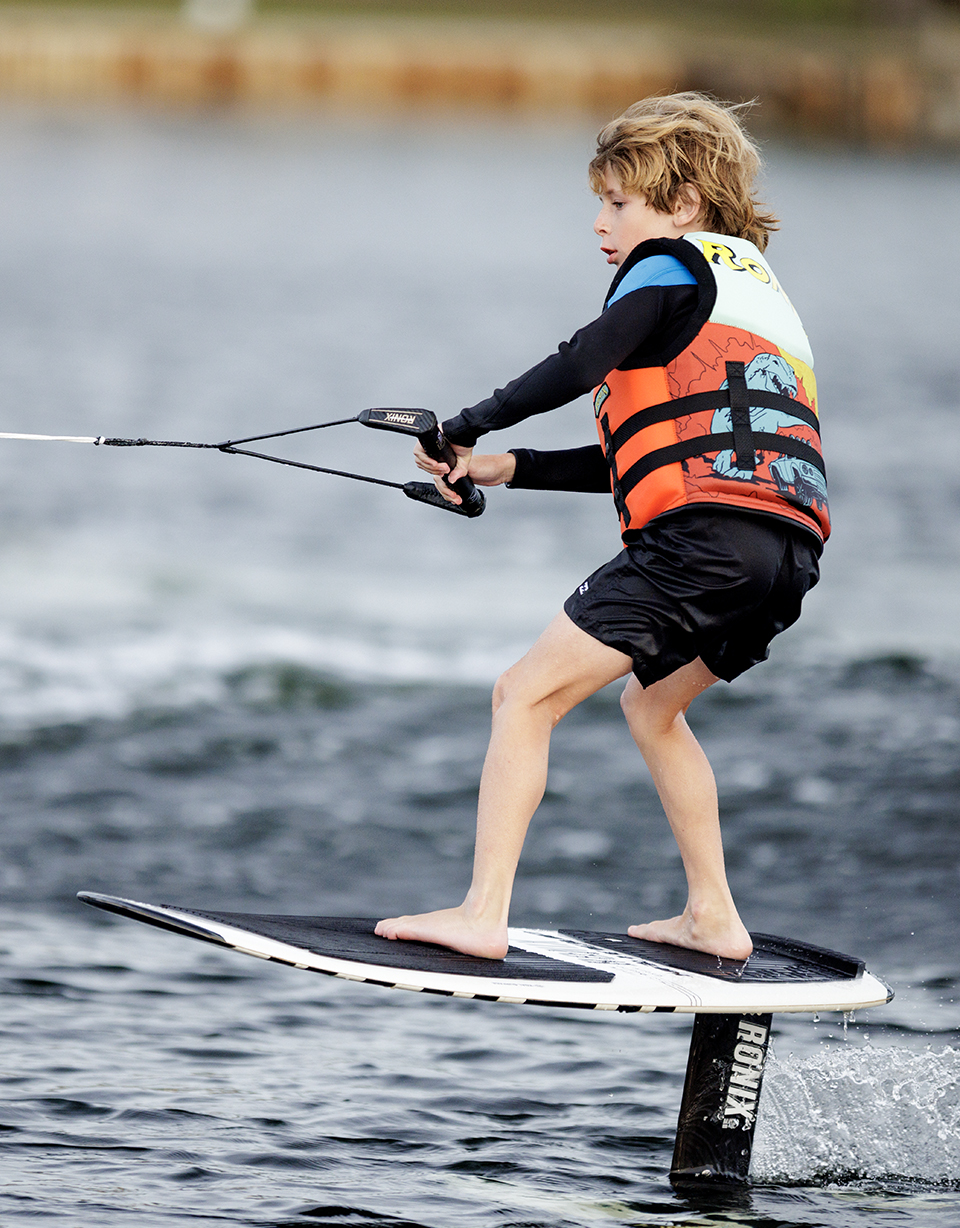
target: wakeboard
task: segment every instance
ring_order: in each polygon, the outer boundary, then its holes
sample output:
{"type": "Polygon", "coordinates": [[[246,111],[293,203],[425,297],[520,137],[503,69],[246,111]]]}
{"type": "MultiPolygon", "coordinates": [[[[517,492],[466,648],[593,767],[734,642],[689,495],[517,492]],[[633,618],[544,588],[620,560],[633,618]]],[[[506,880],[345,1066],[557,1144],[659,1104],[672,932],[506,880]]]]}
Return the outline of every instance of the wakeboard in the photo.
{"type": "Polygon", "coordinates": [[[889,988],[866,970],[862,960],[804,943],[764,934],[753,934],[754,952],[746,961],[731,960],[618,934],[565,929],[552,930],[510,928],[510,951],[504,960],[476,958],[429,943],[385,940],[374,933],[376,919],[277,915],[211,911],[148,903],[83,891],[78,899],[97,908],[255,957],[348,980],[451,997],[524,1004],[624,1012],[749,1013],[847,1011],[883,1004],[894,996],[889,988]]]}

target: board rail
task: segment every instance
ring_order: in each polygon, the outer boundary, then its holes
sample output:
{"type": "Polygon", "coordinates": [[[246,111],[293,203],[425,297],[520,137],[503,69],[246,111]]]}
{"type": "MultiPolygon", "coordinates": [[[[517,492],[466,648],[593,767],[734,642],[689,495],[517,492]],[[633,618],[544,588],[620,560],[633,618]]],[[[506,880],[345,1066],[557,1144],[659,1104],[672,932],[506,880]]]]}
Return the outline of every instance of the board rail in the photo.
{"type": "Polygon", "coordinates": [[[372,918],[291,917],[208,911],[131,900],[92,892],[80,892],[79,900],[94,907],[261,959],[346,980],[453,998],[626,1013],[789,1013],[856,1010],[885,1003],[894,996],[888,986],[868,972],[860,960],[813,945],[769,935],[754,935],[755,951],[748,961],[728,960],[621,935],[572,930],[510,929],[511,951],[503,962],[467,956],[424,942],[391,942],[374,935],[372,918]]]}

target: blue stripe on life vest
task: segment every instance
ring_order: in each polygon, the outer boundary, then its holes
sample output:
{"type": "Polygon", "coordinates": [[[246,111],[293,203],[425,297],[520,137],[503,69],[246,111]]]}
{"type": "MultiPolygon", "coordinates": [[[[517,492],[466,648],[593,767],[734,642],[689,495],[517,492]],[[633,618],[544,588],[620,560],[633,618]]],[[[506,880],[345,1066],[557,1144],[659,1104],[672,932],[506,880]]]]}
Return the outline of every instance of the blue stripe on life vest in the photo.
{"type": "Polygon", "coordinates": [[[629,293],[650,286],[696,285],[696,281],[693,275],[680,260],[673,256],[665,254],[657,254],[639,261],[625,276],[613,295],[607,303],[608,307],[629,293]]]}

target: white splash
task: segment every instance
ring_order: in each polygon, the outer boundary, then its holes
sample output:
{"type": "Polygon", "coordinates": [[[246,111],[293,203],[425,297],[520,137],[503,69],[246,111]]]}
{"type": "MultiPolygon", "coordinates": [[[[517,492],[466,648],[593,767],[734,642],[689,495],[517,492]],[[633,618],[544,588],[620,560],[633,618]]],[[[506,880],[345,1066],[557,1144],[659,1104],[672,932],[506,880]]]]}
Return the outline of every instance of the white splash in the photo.
{"type": "Polygon", "coordinates": [[[960,1053],[949,1047],[940,1052],[912,1052],[896,1048],[854,1048],[846,1045],[805,1058],[771,1059],[766,1076],[750,1175],[755,1182],[819,1182],[847,1178],[903,1178],[935,1183],[960,1183],[960,1053]]]}

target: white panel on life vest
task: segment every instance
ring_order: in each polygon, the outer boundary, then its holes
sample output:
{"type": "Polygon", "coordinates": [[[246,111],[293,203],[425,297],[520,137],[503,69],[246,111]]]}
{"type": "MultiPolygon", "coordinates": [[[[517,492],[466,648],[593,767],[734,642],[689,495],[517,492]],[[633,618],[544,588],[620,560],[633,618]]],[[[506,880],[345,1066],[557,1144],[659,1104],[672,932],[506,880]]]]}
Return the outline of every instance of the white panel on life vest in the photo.
{"type": "Polygon", "coordinates": [[[769,266],[755,245],[745,239],[705,232],[696,232],[684,236],[708,261],[717,285],[717,299],[710,321],[760,334],[808,366],[813,367],[811,347],[799,317],[769,266]]]}

